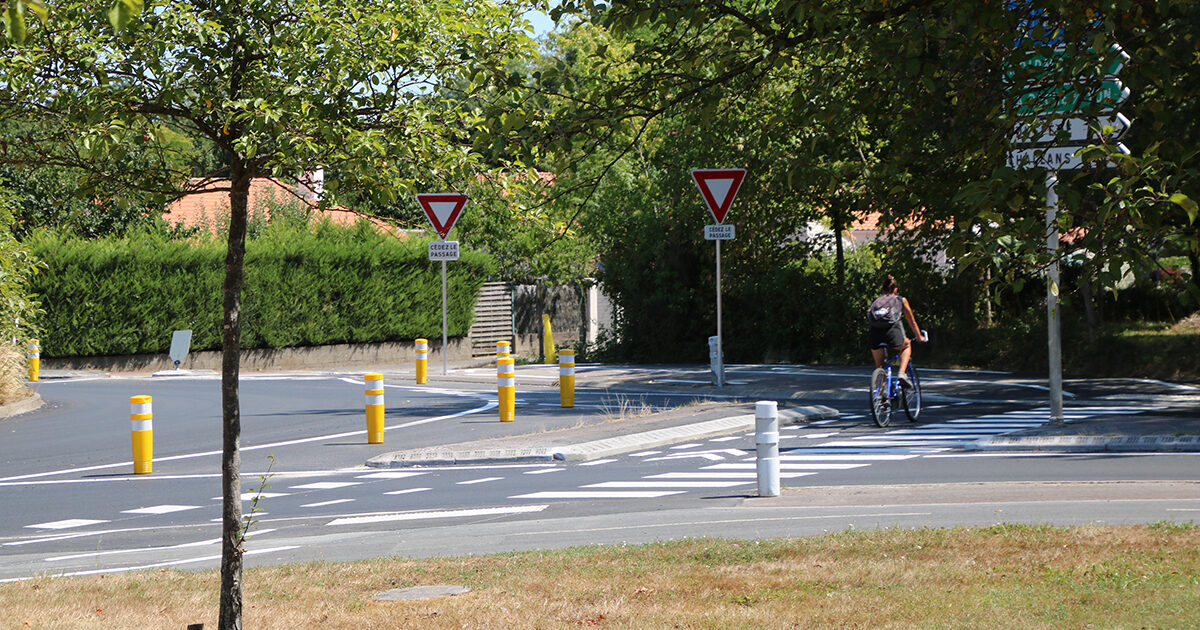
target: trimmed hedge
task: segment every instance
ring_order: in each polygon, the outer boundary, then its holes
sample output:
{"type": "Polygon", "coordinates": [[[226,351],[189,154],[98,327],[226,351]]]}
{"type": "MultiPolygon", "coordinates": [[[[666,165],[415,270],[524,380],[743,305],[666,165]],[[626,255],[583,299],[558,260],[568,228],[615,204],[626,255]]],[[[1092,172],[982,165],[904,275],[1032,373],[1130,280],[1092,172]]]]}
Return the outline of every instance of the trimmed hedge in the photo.
{"type": "MultiPolygon", "coordinates": [[[[325,224],[309,228],[273,224],[247,243],[242,319],[244,348],[271,348],[342,343],[369,343],[441,336],[441,265],[427,260],[427,240],[414,238],[402,242],[363,223],[350,229],[325,224]]],[[[50,357],[161,353],[168,350],[173,330],[192,329],[192,350],[220,349],[225,243],[220,239],[181,241],[153,232],[119,238],[75,241],[44,233],[29,240],[33,253],[48,266],[31,284],[45,311],[39,322],[43,330],[42,353],[50,357]]],[[[460,260],[448,264],[448,335],[465,337],[470,327],[476,294],[495,266],[486,253],[464,250],[460,260]]]]}

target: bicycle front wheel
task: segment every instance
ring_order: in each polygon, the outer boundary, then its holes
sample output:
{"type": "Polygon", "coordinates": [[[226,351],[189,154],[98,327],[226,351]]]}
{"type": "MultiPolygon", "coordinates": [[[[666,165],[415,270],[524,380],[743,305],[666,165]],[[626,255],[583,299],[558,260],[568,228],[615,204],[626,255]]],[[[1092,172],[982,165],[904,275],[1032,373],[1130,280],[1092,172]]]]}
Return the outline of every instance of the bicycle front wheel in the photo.
{"type": "Polygon", "coordinates": [[[910,422],[917,422],[921,409],[921,390],[917,372],[911,361],[907,367],[906,373],[911,384],[911,387],[906,389],[902,388],[901,393],[902,402],[907,417],[910,422]]]}
{"type": "Polygon", "coordinates": [[[878,368],[872,373],[870,396],[872,418],[879,427],[885,427],[890,424],[891,410],[891,402],[889,398],[889,379],[886,369],[878,368]]]}

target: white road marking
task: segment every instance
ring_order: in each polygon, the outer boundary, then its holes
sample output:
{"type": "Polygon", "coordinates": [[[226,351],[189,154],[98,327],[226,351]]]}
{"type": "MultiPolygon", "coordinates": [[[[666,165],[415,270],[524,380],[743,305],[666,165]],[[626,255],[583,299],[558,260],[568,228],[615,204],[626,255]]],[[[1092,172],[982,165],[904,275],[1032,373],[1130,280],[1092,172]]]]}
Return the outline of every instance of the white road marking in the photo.
{"type": "Polygon", "coordinates": [[[583,485],[582,488],[721,488],[752,484],[754,481],[733,481],[711,480],[704,481],[684,480],[676,480],[674,481],[610,481],[583,485]]]}
{"type": "Polygon", "coordinates": [[[59,530],[86,526],[110,522],[107,520],[80,519],[68,519],[58,521],[29,525],[25,526],[26,528],[59,530]]]}
{"type": "Polygon", "coordinates": [[[221,543],[221,538],[160,547],[135,548],[84,553],[50,557],[44,559],[44,562],[53,562],[83,558],[123,554],[141,552],[152,552],[173,549],[178,549],[219,544],[221,543]]]}
{"type": "MultiPolygon", "coordinates": [[[[779,470],[848,470],[872,466],[868,463],[803,463],[779,462],[779,470]]],[[[748,463],[720,463],[701,468],[701,470],[754,470],[759,465],[753,461],[748,463]]]]}
{"type": "MultiPolygon", "coordinates": [[[[674,472],[650,475],[643,478],[648,479],[699,479],[703,478],[712,479],[757,479],[757,472],[751,471],[734,471],[724,472],[714,471],[712,472],[674,472]]],[[[803,472],[779,472],[780,478],[793,478],[812,475],[817,473],[803,472]]],[[[849,465],[854,468],[860,465],[849,465]]],[[[843,467],[846,465],[837,465],[843,467]]]]}
{"type": "MultiPolygon", "coordinates": [[[[209,561],[222,560],[220,555],[209,556],[137,566],[109,568],[53,574],[53,577],[70,577],[101,574],[112,574],[196,563],[209,561]]],[[[244,555],[254,555],[280,552],[299,548],[299,546],[284,546],[257,550],[247,550],[244,555]]],[[[0,583],[9,583],[33,579],[31,576],[14,578],[0,579],[0,583]]]]}
{"type": "Polygon", "coordinates": [[[622,499],[645,498],[656,498],[684,493],[687,491],[548,491],[520,495],[510,496],[509,499],[622,499]]]}
{"type": "Polygon", "coordinates": [[[794,453],[790,452],[780,455],[780,462],[821,461],[895,461],[911,459],[919,456],[912,454],[866,453],[794,453]]]}
{"type": "MultiPolygon", "coordinates": [[[[289,493],[273,493],[265,492],[261,493],[255,492],[245,492],[240,495],[241,500],[246,501],[254,500],[256,497],[260,499],[285,496],[289,496],[289,493]]],[[[218,496],[216,497],[212,497],[212,500],[222,500],[223,496],[218,496]]]]}
{"type": "Polygon", "coordinates": [[[586,462],[580,463],[579,466],[593,466],[611,463],[619,460],[609,458],[607,459],[602,459],[586,462]]]}
{"type": "Polygon", "coordinates": [[[566,469],[560,468],[548,468],[546,469],[536,470],[523,472],[523,474],[530,475],[539,475],[543,474],[552,473],[562,472],[566,469]]]}
{"type": "Polygon", "coordinates": [[[709,440],[711,442],[723,442],[737,440],[742,439],[742,436],[727,436],[723,437],[714,438],[709,440]]]}
{"type": "Polygon", "coordinates": [[[425,472],[389,471],[379,472],[357,476],[358,479],[395,479],[411,477],[426,474],[425,472]]]}
{"type": "Polygon", "coordinates": [[[672,450],[679,450],[699,447],[703,445],[700,443],[687,443],[685,444],[677,445],[669,447],[671,451],[672,450]]]}
{"type": "Polygon", "coordinates": [[[476,479],[457,482],[456,485],[471,485],[490,482],[504,479],[504,477],[485,477],[476,479]]]}
{"type": "MultiPolygon", "coordinates": [[[[273,449],[281,447],[365,435],[366,429],[360,430],[257,445],[242,446],[240,450],[244,453],[260,450],[273,449]]],[[[0,478],[0,482],[18,481],[28,479],[124,467],[132,467],[133,461],[122,462],[36,473],[0,478]]],[[[482,406],[451,414],[433,417],[385,427],[385,431],[404,428],[481,413],[497,407],[497,402],[489,401],[482,406]]],[[[172,461],[221,455],[222,451],[217,450],[154,458],[156,462],[172,461]]]]}
{"type": "Polygon", "coordinates": [[[353,486],[362,484],[360,482],[316,482],[302,485],[292,486],[288,489],[335,489],[353,486]]]}
{"type": "Polygon", "coordinates": [[[320,507],[350,502],[354,502],[355,499],[344,498],[346,499],[337,499],[320,502],[301,505],[300,508],[309,508],[320,507]]]}
{"type": "Polygon", "coordinates": [[[173,505],[169,504],[154,506],[128,510],[122,511],[122,513],[135,514],[163,514],[194,509],[198,509],[202,506],[173,505]]]}
{"type": "Polygon", "coordinates": [[[384,492],[383,495],[398,495],[429,491],[433,488],[423,487],[419,487],[417,488],[412,488],[392,491],[384,492]]]}
{"type": "Polygon", "coordinates": [[[662,453],[662,451],[656,450],[650,450],[627,454],[632,457],[645,457],[662,453]]]}
{"type": "Polygon", "coordinates": [[[548,507],[548,505],[525,506],[486,508],[421,512],[409,512],[391,513],[339,518],[325,524],[329,526],[367,524],[371,523],[454,518],[465,518],[483,516],[505,515],[540,512],[548,507]]]}

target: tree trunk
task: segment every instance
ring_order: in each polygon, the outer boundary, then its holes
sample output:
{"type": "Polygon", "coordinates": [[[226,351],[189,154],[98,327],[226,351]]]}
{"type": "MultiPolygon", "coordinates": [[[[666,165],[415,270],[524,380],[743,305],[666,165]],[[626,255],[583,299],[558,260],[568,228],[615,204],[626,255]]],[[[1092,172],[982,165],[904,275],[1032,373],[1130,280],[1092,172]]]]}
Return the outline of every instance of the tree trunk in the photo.
{"type": "Polygon", "coordinates": [[[221,380],[223,441],[222,462],[222,547],[219,630],[240,630],[242,626],[242,605],[243,533],[240,472],[240,420],[239,387],[241,322],[240,314],[244,276],[244,262],[248,196],[251,178],[240,158],[234,157],[231,167],[230,219],[223,291],[222,372],[221,380]]]}
{"type": "Polygon", "coordinates": [[[842,238],[845,225],[844,214],[840,208],[834,210],[832,215],[835,244],[835,269],[838,294],[843,296],[845,292],[845,263],[842,238]]]}

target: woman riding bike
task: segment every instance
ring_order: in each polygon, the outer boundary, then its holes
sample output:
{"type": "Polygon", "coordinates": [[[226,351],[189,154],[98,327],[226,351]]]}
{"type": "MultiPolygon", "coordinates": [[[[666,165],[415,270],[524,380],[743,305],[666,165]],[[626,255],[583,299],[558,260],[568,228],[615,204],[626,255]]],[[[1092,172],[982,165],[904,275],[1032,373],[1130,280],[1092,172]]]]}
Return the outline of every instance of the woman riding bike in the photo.
{"type": "Polygon", "coordinates": [[[899,353],[899,379],[902,387],[912,387],[906,374],[911,355],[911,346],[910,339],[906,337],[903,324],[905,320],[919,342],[927,341],[917,323],[912,309],[907,299],[899,295],[899,288],[893,276],[888,273],[881,282],[881,295],[874,300],[868,310],[868,320],[871,326],[868,335],[868,345],[871,350],[876,368],[883,368],[885,353],[884,344],[899,353]]]}

